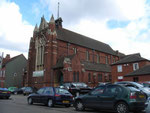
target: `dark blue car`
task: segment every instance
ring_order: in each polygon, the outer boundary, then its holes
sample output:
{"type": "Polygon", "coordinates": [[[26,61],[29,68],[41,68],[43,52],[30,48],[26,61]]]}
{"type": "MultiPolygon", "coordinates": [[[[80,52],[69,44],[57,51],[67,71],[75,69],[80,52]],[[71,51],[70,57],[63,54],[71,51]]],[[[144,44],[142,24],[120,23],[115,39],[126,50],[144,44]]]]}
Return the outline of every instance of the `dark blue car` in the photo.
{"type": "Polygon", "coordinates": [[[29,104],[38,103],[42,103],[48,106],[49,107],[51,107],[55,105],[63,105],[67,107],[70,107],[73,102],[73,97],[71,93],[64,89],[52,87],[44,87],[40,89],[35,93],[31,94],[30,94],[27,99],[28,103],[29,104]]]}
{"type": "Polygon", "coordinates": [[[10,95],[11,97],[11,92],[6,88],[0,88],[0,98],[4,98],[9,99],[10,95]]]}

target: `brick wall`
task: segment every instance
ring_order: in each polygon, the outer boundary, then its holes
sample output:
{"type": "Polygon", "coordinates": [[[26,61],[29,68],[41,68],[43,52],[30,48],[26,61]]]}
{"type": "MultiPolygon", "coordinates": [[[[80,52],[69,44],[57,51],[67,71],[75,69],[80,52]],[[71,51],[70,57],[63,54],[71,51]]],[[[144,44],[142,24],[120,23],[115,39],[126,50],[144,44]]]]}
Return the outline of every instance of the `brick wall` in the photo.
{"type": "MultiPolygon", "coordinates": [[[[55,77],[57,73],[57,70],[53,70],[52,67],[55,66],[56,63],[59,58],[63,56],[71,55],[75,54],[75,47],[77,50],[77,52],[75,57],[73,58],[71,66],[72,67],[72,71],[69,72],[62,69],[61,70],[63,74],[64,78],[64,82],[72,82],[73,80],[73,72],[79,72],[79,81],[87,83],[91,86],[94,86],[98,84],[98,81],[94,81],[94,85],[93,83],[88,83],[88,72],[89,74],[90,72],[92,77],[94,72],[95,74],[102,73],[103,77],[104,75],[105,74],[101,72],[95,72],[90,71],[82,72],[82,66],[80,62],[81,61],[86,60],[86,51],[88,51],[90,55],[89,56],[89,62],[97,62],[97,53],[100,57],[100,63],[106,64],[106,55],[108,58],[108,63],[110,64],[114,62],[111,60],[115,59],[117,61],[119,58],[116,56],[115,56],[105,53],[98,51],[94,51],[91,49],[77,45],[73,44],[69,44],[66,42],[56,39],[56,34],[47,34],[46,30],[45,32],[44,30],[43,33],[46,37],[46,42],[44,56],[44,76],[42,77],[32,77],[33,71],[35,71],[35,63],[36,55],[35,44],[35,40],[38,36],[38,38],[42,37],[40,33],[36,34],[34,34],[32,39],[30,42],[29,55],[28,66],[27,80],[26,85],[38,87],[39,88],[43,86],[56,86],[53,84],[57,84],[57,77],[55,77]]],[[[54,27],[53,30],[50,31],[55,31],[54,27]]],[[[92,82],[93,81],[92,79],[94,78],[91,78],[92,82]]],[[[65,64],[64,67],[65,69],[65,64]]]]}
{"type": "MultiPolygon", "coordinates": [[[[117,70],[117,66],[119,65],[112,65],[112,73],[111,71],[112,77],[112,82],[114,82],[118,81],[118,76],[123,76],[132,72],[133,72],[133,63],[130,63],[126,64],[119,64],[122,65],[122,72],[118,72],[117,70]]],[[[150,64],[150,62],[148,61],[140,61],[139,63],[138,61],[139,67],[140,68],[146,65],[150,64]]],[[[123,80],[127,80],[129,79],[123,78],[123,80]]],[[[136,63],[138,62],[133,62],[136,63]]]]}

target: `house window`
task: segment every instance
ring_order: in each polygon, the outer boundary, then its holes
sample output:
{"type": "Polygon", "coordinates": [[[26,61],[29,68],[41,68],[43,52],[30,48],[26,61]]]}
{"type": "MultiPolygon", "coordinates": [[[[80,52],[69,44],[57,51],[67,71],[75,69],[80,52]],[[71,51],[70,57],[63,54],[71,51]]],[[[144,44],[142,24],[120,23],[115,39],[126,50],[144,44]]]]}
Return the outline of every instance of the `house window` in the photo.
{"type": "Polygon", "coordinates": [[[2,71],[0,71],[0,77],[2,77],[2,71]]]}
{"type": "Polygon", "coordinates": [[[73,72],[73,82],[76,82],[76,72],[73,72]]]}
{"type": "Polygon", "coordinates": [[[89,61],[89,53],[90,52],[86,51],[86,60],[89,61]]]}
{"type": "Polygon", "coordinates": [[[102,82],[102,74],[98,74],[98,82],[102,82]]]}
{"type": "Polygon", "coordinates": [[[100,59],[99,61],[100,58],[98,54],[97,55],[97,63],[100,63],[100,59]]]}
{"type": "Polygon", "coordinates": [[[135,70],[139,69],[139,67],[138,63],[133,63],[133,70],[135,70]]]}
{"type": "Polygon", "coordinates": [[[108,56],[106,56],[106,64],[108,64],[108,56]]]}
{"type": "Polygon", "coordinates": [[[89,72],[88,77],[88,82],[91,82],[91,74],[89,72]]]}
{"type": "Polygon", "coordinates": [[[79,72],[77,72],[77,82],[79,82],[79,72]]]}
{"type": "Polygon", "coordinates": [[[114,64],[116,61],[114,56],[113,61],[114,64]]]}
{"type": "Polygon", "coordinates": [[[117,68],[118,72],[122,72],[122,65],[118,65],[117,68]]]}
{"type": "Polygon", "coordinates": [[[3,72],[3,77],[5,77],[5,69],[3,72]]]}
{"type": "Polygon", "coordinates": [[[77,51],[77,48],[74,48],[74,52],[76,55],[77,51]]]}
{"type": "Polygon", "coordinates": [[[113,56],[111,54],[111,60],[110,58],[111,61],[111,65],[113,61],[112,62],[113,56]]]}

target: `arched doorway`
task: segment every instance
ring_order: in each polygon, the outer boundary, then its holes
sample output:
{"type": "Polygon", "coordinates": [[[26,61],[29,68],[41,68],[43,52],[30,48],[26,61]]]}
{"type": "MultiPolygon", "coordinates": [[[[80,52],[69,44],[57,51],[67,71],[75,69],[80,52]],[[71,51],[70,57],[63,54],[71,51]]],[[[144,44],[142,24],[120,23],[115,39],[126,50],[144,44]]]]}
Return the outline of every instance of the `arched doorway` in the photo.
{"type": "Polygon", "coordinates": [[[63,74],[61,70],[57,70],[57,79],[58,85],[62,85],[64,82],[63,74]]]}

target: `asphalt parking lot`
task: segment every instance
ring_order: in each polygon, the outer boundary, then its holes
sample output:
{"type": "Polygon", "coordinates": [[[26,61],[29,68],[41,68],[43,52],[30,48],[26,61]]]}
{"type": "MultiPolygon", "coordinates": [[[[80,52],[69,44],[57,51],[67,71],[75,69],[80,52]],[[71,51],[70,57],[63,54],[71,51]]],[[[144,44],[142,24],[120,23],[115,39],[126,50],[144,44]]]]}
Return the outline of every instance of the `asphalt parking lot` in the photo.
{"type": "MultiPolygon", "coordinates": [[[[0,99],[0,113],[82,113],[84,112],[81,112],[75,111],[73,107],[65,108],[67,107],[61,106],[57,106],[50,108],[44,105],[40,104],[28,105],[27,102],[27,96],[19,95],[12,95],[10,99],[6,100],[8,99],[0,99]]],[[[98,111],[90,110],[86,110],[84,113],[107,113],[109,112],[98,111]]],[[[149,104],[148,108],[147,108],[145,113],[150,113],[150,106],[149,104]]]]}

